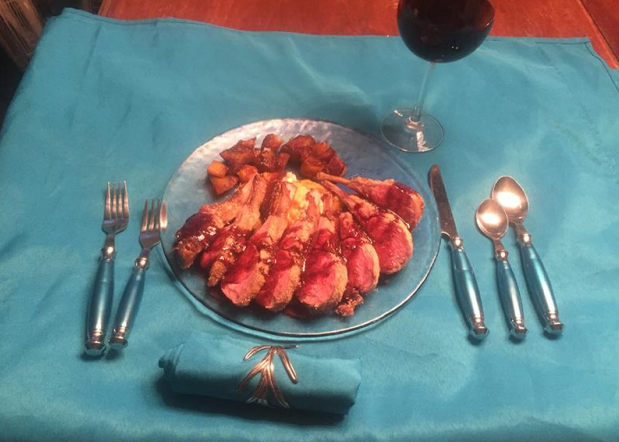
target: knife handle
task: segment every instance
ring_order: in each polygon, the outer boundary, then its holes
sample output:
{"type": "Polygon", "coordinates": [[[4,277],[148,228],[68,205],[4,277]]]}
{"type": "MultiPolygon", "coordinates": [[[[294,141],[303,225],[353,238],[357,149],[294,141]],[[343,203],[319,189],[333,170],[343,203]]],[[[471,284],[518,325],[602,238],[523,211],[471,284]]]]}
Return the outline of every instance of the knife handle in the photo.
{"type": "Polygon", "coordinates": [[[530,235],[527,234],[525,240],[519,241],[520,251],[524,272],[525,279],[530,293],[532,295],[534,304],[543,323],[544,331],[553,336],[558,336],[563,332],[564,324],[560,321],[555,299],[549,278],[544,266],[531,241],[530,235]]]}
{"type": "Polygon", "coordinates": [[[477,282],[472,268],[463,247],[461,239],[457,237],[452,240],[451,244],[452,272],[458,299],[469,326],[469,334],[471,338],[480,341],[486,338],[489,332],[484,323],[484,319],[483,308],[480,297],[477,282]]]}
{"type": "Polygon", "coordinates": [[[524,323],[524,317],[519,289],[512,269],[507,257],[507,252],[503,252],[505,255],[497,255],[497,281],[499,293],[505,314],[509,322],[510,330],[510,335],[515,339],[522,339],[526,336],[527,330],[524,323]]]}
{"type": "Polygon", "coordinates": [[[131,331],[140,306],[144,291],[145,279],[147,267],[143,267],[136,265],[133,270],[132,274],[125,288],[115,317],[113,334],[109,342],[111,347],[116,350],[123,350],[128,344],[128,338],[131,331]]]}
{"type": "Polygon", "coordinates": [[[100,356],[106,351],[105,338],[113,301],[114,279],[114,262],[113,255],[107,255],[101,257],[88,307],[86,321],[86,334],[85,353],[91,356],[100,356]]]}

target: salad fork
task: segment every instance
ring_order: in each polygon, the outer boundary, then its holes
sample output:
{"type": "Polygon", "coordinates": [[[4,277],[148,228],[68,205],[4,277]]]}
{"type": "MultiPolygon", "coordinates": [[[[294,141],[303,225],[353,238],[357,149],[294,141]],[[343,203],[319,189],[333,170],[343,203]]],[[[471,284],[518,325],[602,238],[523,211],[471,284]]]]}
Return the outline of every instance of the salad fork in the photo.
{"type": "Polygon", "coordinates": [[[88,308],[86,322],[86,337],[85,350],[88,355],[95,356],[101,355],[106,349],[104,340],[110,315],[113,298],[114,282],[115,235],[125,230],[129,220],[129,203],[126,182],[115,184],[108,182],[105,198],[104,218],[102,224],[102,229],[106,236],[96,277],[88,308]]]}
{"type": "Polygon", "coordinates": [[[151,200],[150,211],[147,199],[145,204],[139,240],[142,250],[136,261],[132,274],[126,286],[117,311],[114,324],[113,335],[109,342],[113,349],[120,350],[128,346],[128,338],[139,309],[144,289],[146,271],[149,266],[149,257],[151,249],[161,242],[160,232],[165,231],[167,227],[167,212],[166,203],[158,199],[155,206],[155,200],[151,200]]]}

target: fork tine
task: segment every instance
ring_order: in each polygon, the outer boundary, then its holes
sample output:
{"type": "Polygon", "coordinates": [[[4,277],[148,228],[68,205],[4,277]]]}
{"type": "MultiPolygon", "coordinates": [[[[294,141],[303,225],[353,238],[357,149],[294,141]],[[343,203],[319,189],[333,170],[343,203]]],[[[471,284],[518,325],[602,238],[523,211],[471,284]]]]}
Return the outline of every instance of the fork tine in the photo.
{"type": "Polygon", "coordinates": [[[110,214],[111,206],[110,208],[111,200],[110,182],[108,180],[107,184],[107,188],[105,198],[105,202],[104,219],[108,221],[111,217],[111,212],[110,214]]]}
{"type": "Polygon", "coordinates": [[[153,231],[154,230],[155,212],[155,200],[153,199],[151,199],[151,203],[150,218],[148,228],[149,231],[153,231]]]}
{"type": "Polygon", "coordinates": [[[157,204],[156,204],[154,221],[154,225],[153,227],[154,231],[158,231],[159,230],[160,218],[160,209],[161,211],[160,203],[160,199],[157,199],[157,204]]]}
{"type": "Polygon", "coordinates": [[[117,191],[117,187],[116,183],[112,183],[112,192],[111,213],[111,218],[115,220],[118,216],[117,207],[117,198],[118,196],[117,191]]]}
{"type": "Polygon", "coordinates": [[[148,226],[148,200],[145,200],[145,204],[143,214],[141,228],[141,232],[145,232],[147,230],[148,226]]]}
{"type": "Polygon", "coordinates": [[[117,183],[117,218],[122,220],[123,216],[123,198],[124,200],[123,189],[121,183],[117,183]]]}
{"type": "Polygon", "coordinates": [[[160,214],[160,230],[164,232],[167,228],[167,205],[165,201],[166,200],[162,201],[162,202],[160,214]]]}
{"type": "Polygon", "coordinates": [[[126,181],[123,181],[124,190],[123,197],[123,218],[128,219],[129,217],[129,201],[126,181]]]}

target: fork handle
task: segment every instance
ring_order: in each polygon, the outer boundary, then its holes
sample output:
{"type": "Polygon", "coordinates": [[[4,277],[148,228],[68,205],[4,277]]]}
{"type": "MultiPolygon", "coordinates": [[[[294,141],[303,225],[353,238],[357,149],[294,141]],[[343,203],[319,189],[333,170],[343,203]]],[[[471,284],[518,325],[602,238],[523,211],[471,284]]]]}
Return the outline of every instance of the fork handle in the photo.
{"type": "Polygon", "coordinates": [[[120,350],[124,349],[128,344],[128,338],[131,331],[140,306],[143,295],[147,265],[140,265],[140,261],[138,260],[130,278],[124,290],[116,315],[114,324],[113,335],[110,341],[110,345],[113,349],[120,350]]]}
{"type": "Polygon", "coordinates": [[[86,339],[85,350],[87,355],[94,356],[102,355],[106,348],[105,337],[110,316],[113,298],[114,280],[114,263],[113,256],[103,255],[100,261],[87,311],[86,328],[86,339]]]}

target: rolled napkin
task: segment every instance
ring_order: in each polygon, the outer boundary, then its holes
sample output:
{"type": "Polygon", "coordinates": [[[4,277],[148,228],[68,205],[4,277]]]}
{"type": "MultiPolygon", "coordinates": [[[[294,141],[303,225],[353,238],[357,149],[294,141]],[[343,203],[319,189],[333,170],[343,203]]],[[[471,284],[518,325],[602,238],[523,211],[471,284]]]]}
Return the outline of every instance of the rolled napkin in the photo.
{"type": "Polygon", "coordinates": [[[170,349],[159,359],[159,365],[164,371],[164,376],[176,393],[199,395],[270,406],[344,414],[354,405],[360,381],[359,361],[302,355],[302,349],[291,346],[257,345],[225,336],[215,336],[203,333],[193,332],[185,343],[170,349]]]}

